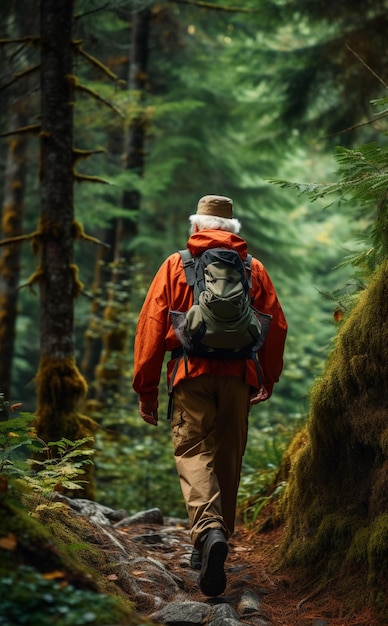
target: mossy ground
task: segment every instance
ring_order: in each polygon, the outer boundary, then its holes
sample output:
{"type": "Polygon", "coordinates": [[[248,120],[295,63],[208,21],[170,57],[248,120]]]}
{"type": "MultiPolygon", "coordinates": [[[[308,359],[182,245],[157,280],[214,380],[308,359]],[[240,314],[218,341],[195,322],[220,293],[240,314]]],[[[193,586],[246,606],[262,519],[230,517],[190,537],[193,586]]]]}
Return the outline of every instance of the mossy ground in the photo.
{"type": "MultiPolygon", "coordinates": [[[[113,566],[105,552],[97,547],[91,525],[84,520],[71,514],[66,506],[61,510],[50,508],[50,504],[39,513],[33,513],[34,506],[22,507],[20,502],[3,494],[0,504],[0,583],[8,580],[11,574],[18,585],[18,572],[20,568],[20,581],[24,580],[30,569],[42,577],[42,585],[33,584],[31,593],[48,593],[47,580],[52,578],[53,592],[57,593],[57,584],[64,588],[69,586],[78,591],[85,591],[85,611],[91,602],[91,592],[95,593],[96,603],[105,617],[93,622],[97,625],[111,623],[135,626],[145,622],[137,613],[125,593],[109,580],[109,573],[113,571],[113,566]],[[109,622],[105,621],[109,609],[109,622]],[[103,595],[106,599],[106,605],[101,599],[103,595]]],[[[39,614],[29,617],[39,622],[39,614]]],[[[78,600],[82,604],[82,592],[78,600]]]]}

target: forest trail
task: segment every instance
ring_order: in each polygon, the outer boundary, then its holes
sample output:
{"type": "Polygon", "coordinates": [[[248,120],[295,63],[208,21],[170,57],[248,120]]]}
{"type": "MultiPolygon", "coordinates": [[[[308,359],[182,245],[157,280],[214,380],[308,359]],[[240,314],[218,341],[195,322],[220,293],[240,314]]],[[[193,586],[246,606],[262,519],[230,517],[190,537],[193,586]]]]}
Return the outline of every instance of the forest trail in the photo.
{"type": "MultiPolygon", "coordinates": [[[[239,617],[240,623],[255,626],[378,626],[382,625],[374,611],[367,607],[360,611],[351,610],[332,584],[327,584],[325,588],[317,590],[317,578],[298,583],[294,572],[274,568],[282,535],[282,527],[264,532],[250,530],[240,522],[229,542],[229,552],[225,565],[227,584],[224,594],[216,598],[206,598],[198,588],[198,571],[194,571],[190,566],[191,545],[187,521],[164,517],[158,508],[130,516],[121,511],[114,511],[90,501],[79,500],[82,506],[73,508],[77,501],[60,497],[69,503],[72,509],[80,541],[92,542],[103,556],[98,574],[110,584],[118,587],[130,601],[134,602],[138,614],[152,620],[160,607],[170,606],[190,602],[201,603],[201,608],[212,607],[219,604],[228,605],[239,617]],[[251,595],[257,600],[256,607],[245,612],[241,610],[242,597],[251,595]]],[[[233,623],[221,618],[221,624],[233,623]]],[[[196,621],[193,623],[209,623],[205,617],[203,622],[196,621]]]]}
{"type": "MultiPolygon", "coordinates": [[[[361,614],[344,609],[343,599],[336,596],[335,590],[330,585],[318,593],[314,586],[315,580],[311,580],[307,585],[296,584],[287,572],[277,572],[273,566],[282,531],[279,529],[260,534],[250,531],[240,523],[229,543],[229,553],[225,565],[227,584],[224,595],[214,599],[204,597],[197,585],[198,572],[194,572],[189,566],[190,549],[187,529],[177,528],[167,551],[161,543],[150,544],[147,549],[148,554],[162,562],[168,570],[184,581],[185,600],[200,602],[226,602],[237,610],[244,588],[251,590],[260,598],[260,609],[255,615],[270,626],[373,626],[380,623],[368,607],[361,614]],[[187,562],[187,569],[181,566],[187,562]]],[[[160,526],[149,524],[137,524],[124,529],[128,536],[134,538],[160,532],[160,526]]],[[[244,623],[255,624],[253,615],[242,619],[244,623]]]]}

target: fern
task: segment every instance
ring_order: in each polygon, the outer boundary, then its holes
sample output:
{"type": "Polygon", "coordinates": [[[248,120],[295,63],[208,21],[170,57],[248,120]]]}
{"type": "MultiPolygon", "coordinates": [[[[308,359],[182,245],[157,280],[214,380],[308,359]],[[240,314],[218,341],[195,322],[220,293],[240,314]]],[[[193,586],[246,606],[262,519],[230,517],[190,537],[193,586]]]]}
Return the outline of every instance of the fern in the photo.
{"type": "MultiPolygon", "coordinates": [[[[362,282],[368,278],[371,274],[388,256],[388,202],[388,147],[384,145],[377,145],[374,141],[354,150],[337,146],[336,155],[338,166],[336,174],[338,178],[337,182],[320,184],[293,182],[280,179],[272,179],[268,181],[287,189],[292,189],[309,197],[312,202],[322,198],[334,197],[329,206],[335,202],[343,213],[347,213],[352,221],[358,224],[357,239],[361,245],[361,249],[356,250],[345,258],[342,265],[350,264],[357,268],[356,277],[362,282]]],[[[386,103],[386,99],[375,102],[378,106],[386,103]]]]}
{"type": "MultiPolygon", "coordinates": [[[[84,465],[92,462],[94,449],[85,447],[92,437],[86,437],[73,442],[65,438],[55,442],[46,443],[38,437],[32,424],[35,419],[33,415],[26,413],[11,416],[10,405],[4,401],[4,397],[0,395],[0,410],[9,418],[0,422],[0,472],[3,487],[1,491],[3,497],[7,497],[10,490],[20,493],[31,491],[45,497],[56,490],[77,490],[82,488],[82,476],[84,472],[84,465]],[[30,456],[37,456],[38,453],[39,459],[30,456]]],[[[22,405],[11,405],[18,408],[22,405]]]]}
{"type": "Polygon", "coordinates": [[[91,458],[94,453],[94,449],[85,449],[84,445],[94,438],[86,437],[72,442],[65,438],[55,442],[50,442],[41,450],[41,454],[46,454],[45,460],[29,459],[25,462],[33,471],[25,475],[23,479],[34,491],[46,496],[57,490],[76,490],[81,489],[84,482],[81,477],[84,473],[83,466],[92,462],[91,458]],[[55,448],[55,457],[50,453],[55,448]],[[34,471],[36,467],[40,471],[34,471]]]}

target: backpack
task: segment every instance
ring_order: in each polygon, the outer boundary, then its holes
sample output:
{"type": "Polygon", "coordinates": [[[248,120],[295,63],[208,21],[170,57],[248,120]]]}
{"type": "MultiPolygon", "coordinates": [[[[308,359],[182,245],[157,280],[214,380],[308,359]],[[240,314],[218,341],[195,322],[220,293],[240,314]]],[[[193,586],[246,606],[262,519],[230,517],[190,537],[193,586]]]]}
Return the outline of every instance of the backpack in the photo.
{"type": "Polygon", "coordinates": [[[249,292],[251,285],[251,254],[244,263],[236,250],[221,248],[210,248],[194,258],[188,249],[179,251],[182,258],[187,282],[193,289],[193,306],[186,312],[170,311],[171,321],[176,335],[183,347],[173,357],[183,353],[204,358],[213,358],[242,359],[253,358],[263,344],[269,328],[271,316],[257,311],[251,305],[249,292]]]}

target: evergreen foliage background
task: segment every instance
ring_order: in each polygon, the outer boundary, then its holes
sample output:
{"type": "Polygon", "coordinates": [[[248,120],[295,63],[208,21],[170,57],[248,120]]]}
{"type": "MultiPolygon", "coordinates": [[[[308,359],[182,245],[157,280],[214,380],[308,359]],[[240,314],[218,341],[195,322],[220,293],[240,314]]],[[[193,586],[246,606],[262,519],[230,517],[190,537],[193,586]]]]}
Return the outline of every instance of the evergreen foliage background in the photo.
{"type": "MultiPolygon", "coordinates": [[[[348,294],[357,291],[363,279],[342,261],[356,249],[360,259],[366,255],[365,237],[376,228],[374,197],[366,213],[365,204],[333,203],[322,194],[327,181],[335,193],[344,189],[338,179],[373,161],[370,170],[386,164],[386,155],[373,143],[385,128],[384,100],[378,116],[369,102],[387,89],[380,78],[386,70],[383,3],[371,1],[356,7],[353,2],[316,4],[308,2],[242,2],[240,12],[221,10],[232,3],[214,0],[215,11],[192,3],[122,1],[103,6],[95,0],[78,0],[74,30],[85,51],[103,63],[114,77],[78,54],[74,73],[82,85],[99,96],[99,100],[79,91],[75,104],[76,148],[100,151],[77,165],[78,172],[106,179],[108,184],[75,184],[77,218],[88,233],[99,238],[123,212],[121,201],[124,190],[139,190],[142,199],[140,214],[132,214],[138,225],[138,235],[126,244],[132,255],[132,282],[118,287],[131,293],[127,323],[130,330],[126,374],[119,397],[101,413],[96,459],[98,499],[131,510],[156,506],[184,516],[171,455],[168,423],[162,417],[168,407],[163,378],[161,382],[161,424],[155,432],[139,421],[136,396],[131,389],[132,345],[138,311],[154,273],[164,257],[184,246],[188,235],[188,217],[204,193],[220,193],[231,196],[251,252],[263,261],[273,279],[289,323],[284,372],[271,401],[253,408],[241,490],[243,498],[266,489],[266,478],[276,468],[286,444],[308,413],[308,390],[321,371],[337,327],[333,315],[348,294]],[[131,14],[147,6],[152,6],[148,77],[145,98],[126,89],[131,31],[131,14]],[[140,110],[147,134],[144,176],[122,169],[123,133],[140,110]],[[362,125],[375,115],[375,123],[362,125]],[[367,147],[353,149],[355,142],[367,147]],[[283,187],[271,184],[282,179],[283,187]],[[284,181],[303,181],[285,185],[284,181]]],[[[13,400],[21,400],[29,412],[35,409],[34,377],[39,359],[37,295],[21,288],[17,326],[13,400]]],[[[84,336],[91,314],[90,297],[96,260],[96,246],[79,241],[75,254],[85,292],[78,300],[76,312],[76,354],[82,358],[84,336]]],[[[26,200],[25,232],[33,231],[39,214],[38,141],[32,139],[28,153],[29,173],[26,200]]],[[[9,38],[19,29],[24,37],[36,32],[35,1],[25,2],[26,18],[20,25],[9,2],[2,3],[0,14],[9,38]]],[[[1,49],[3,65],[7,62],[2,84],[5,88],[23,58],[35,63],[35,49],[21,44],[1,49]]],[[[35,262],[30,250],[23,247],[22,284],[27,281],[35,262]]],[[[3,133],[7,126],[7,89],[1,89],[2,107],[0,126],[3,133]]],[[[31,120],[38,111],[30,90],[26,87],[22,97],[30,102],[31,120]]],[[[374,254],[372,264],[376,262],[383,244],[375,242],[374,254]]],[[[361,179],[356,194],[363,201],[363,183],[361,179]]],[[[0,169],[4,172],[4,157],[0,157],[0,169]]],[[[110,280],[109,266],[104,275],[110,280]]],[[[385,179],[377,182],[384,189],[385,179]]]]}

